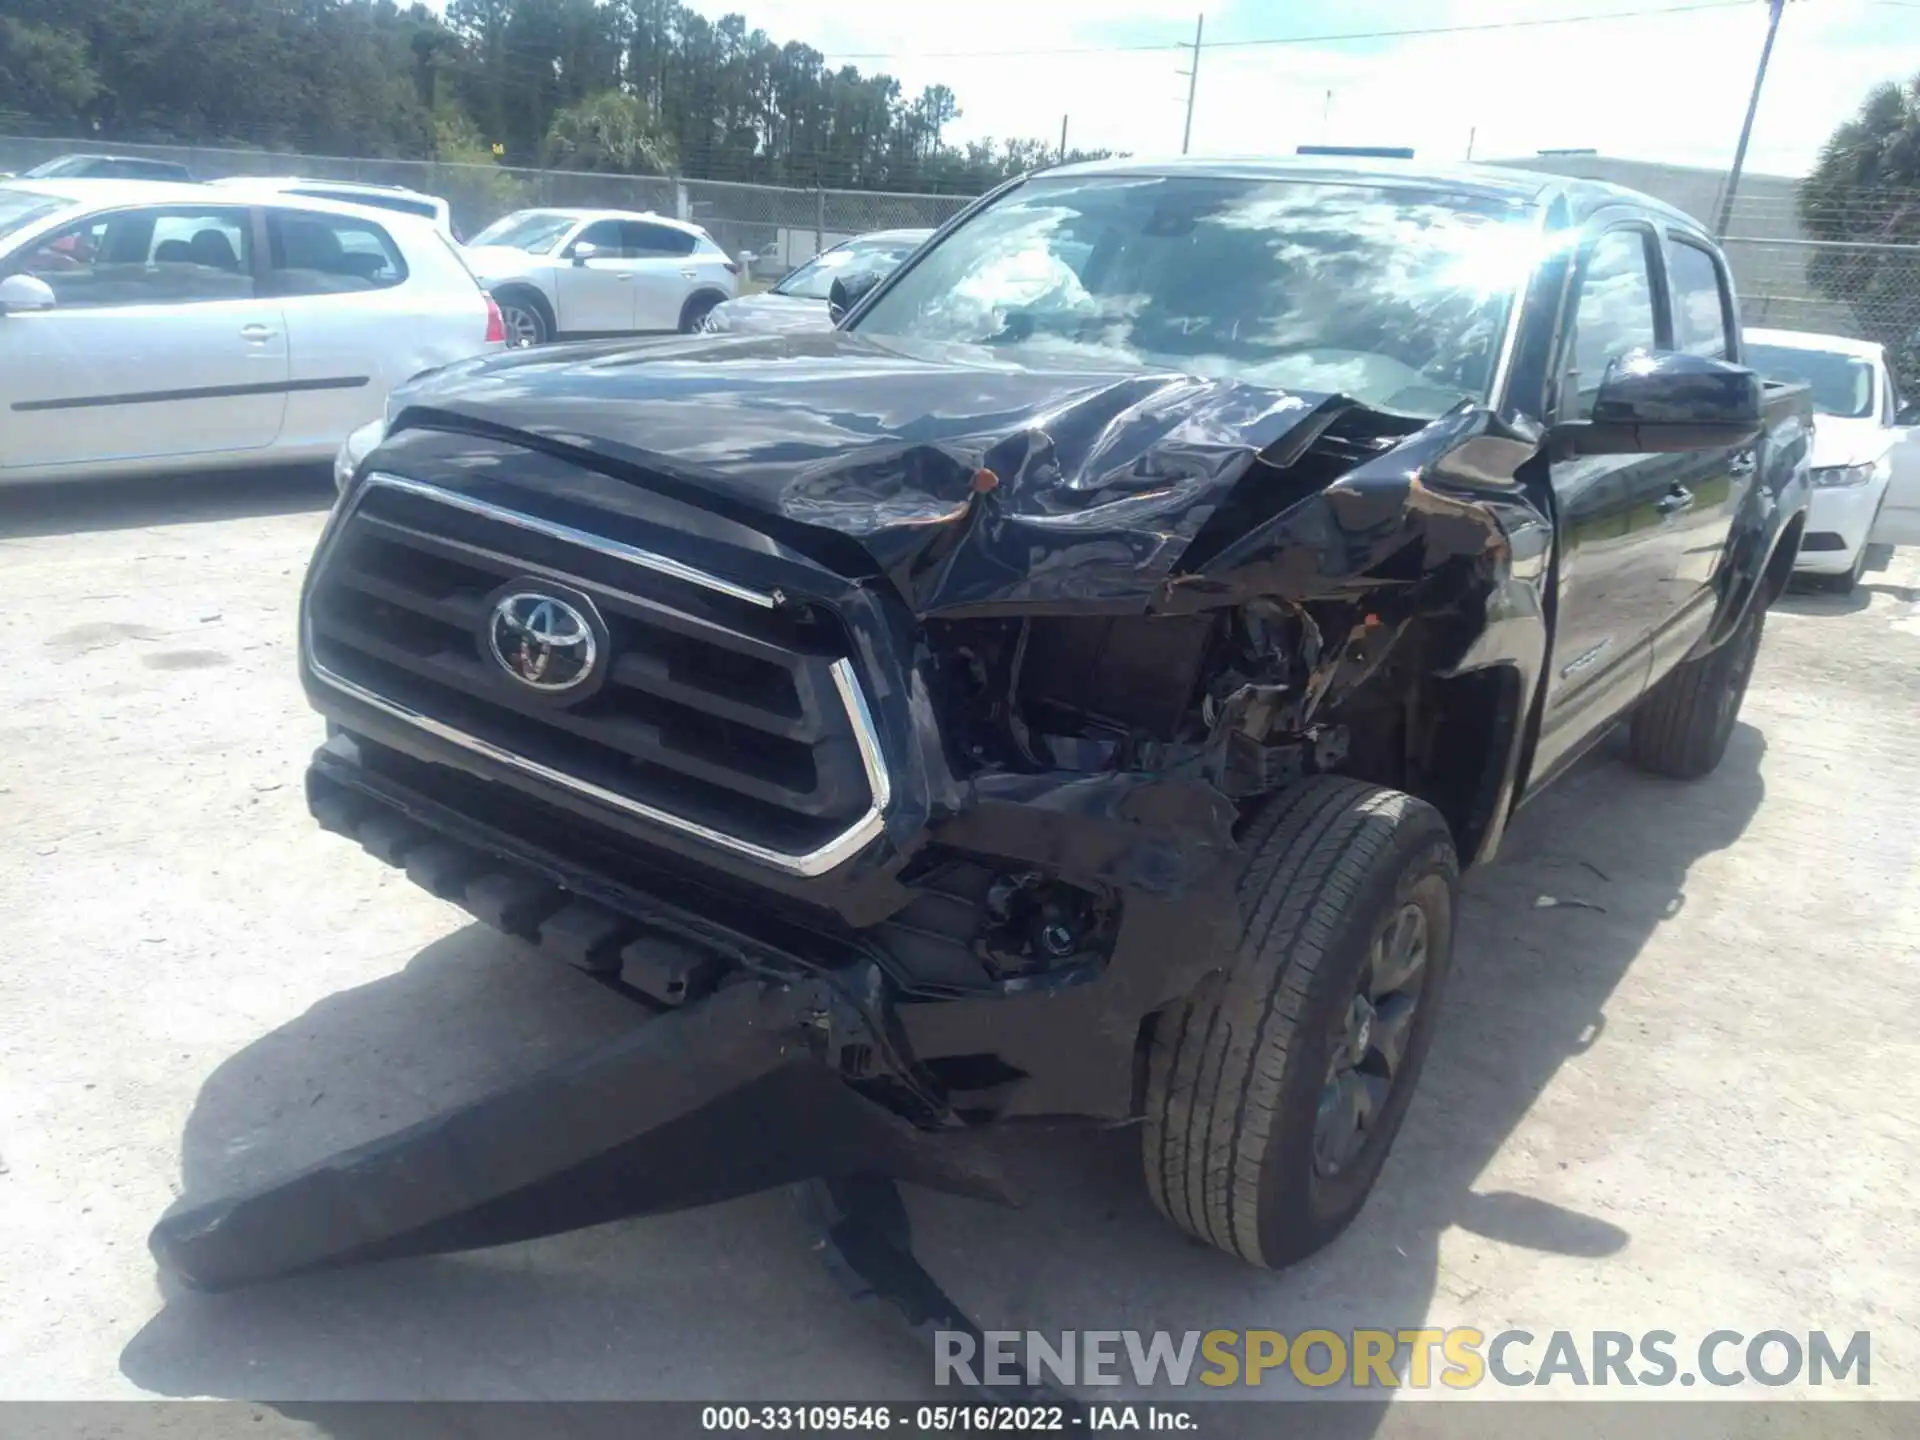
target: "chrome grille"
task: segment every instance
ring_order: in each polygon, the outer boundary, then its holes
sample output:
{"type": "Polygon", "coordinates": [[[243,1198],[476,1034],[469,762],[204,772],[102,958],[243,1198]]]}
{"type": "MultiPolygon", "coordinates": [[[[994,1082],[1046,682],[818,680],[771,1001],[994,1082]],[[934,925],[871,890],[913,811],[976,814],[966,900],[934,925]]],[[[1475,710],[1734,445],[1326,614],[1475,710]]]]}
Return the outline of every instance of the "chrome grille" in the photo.
{"type": "Polygon", "coordinates": [[[515,771],[792,873],[818,875],[849,857],[880,830],[889,787],[870,715],[837,622],[667,557],[420,482],[376,474],[357,493],[316,560],[304,615],[304,646],[316,680],[515,771]],[[513,679],[490,654],[485,636],[497,592],[522,585],[559,587],[590,599],[609,641],[601,683],[576,699],[547,697],[513,679]]]}

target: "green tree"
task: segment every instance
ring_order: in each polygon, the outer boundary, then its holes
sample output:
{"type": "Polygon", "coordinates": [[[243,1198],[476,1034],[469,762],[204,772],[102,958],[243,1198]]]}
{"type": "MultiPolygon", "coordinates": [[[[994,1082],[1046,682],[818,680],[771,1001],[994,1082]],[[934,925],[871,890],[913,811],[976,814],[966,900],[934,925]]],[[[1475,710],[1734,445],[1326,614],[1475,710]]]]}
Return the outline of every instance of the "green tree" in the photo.
{"type": "Polygon", "coordinates": [[[1856,116],[1837,127],[1798,193],[1798,211],[1809,238],[1828,243],[1814,251],[1808,265],[1808,278],[1828,298],[1851,306],[1863,334],[1887,346],[1910,394],[1920,389],[1920,74],[1903,84],[1885,83],[1869,93],[1856,116]]]}
{"type": "Polygon", "coordinates": [[[99,89],[98,78],[89,59],[84,37],[76,31],[32,24],[9,17],[0,17],[0,114],[24,114],[40,127],[74,126],[82,120],[99,89]]]}
{"type": "Polygon", "coordinates": [[[544,141],[543,158],[548,165],[560,169],[642,174],[665,174],[674,167],[674,141],[662,131],[646,101],[637,95],[611,90],[589,96],[557,112],[544,141]]]}
{"type": "MultiPolygon", "coordinates": [[[[936,83],[909,97],[893,76],[828,64],[804,44],[777,42],[737,13],[710,20],[678,0],[445,0],[444,10],[397,0],[0,0],[0,114],[23,114],[28,130],[120,141],[179,142],[350,157],[463,158],[645,172],[673,163],[687,177],[813,186],[971,193],[1055,155],[1041,140],[955,146],[946,138],[961,109],[951,89],[936,83]]],[[[477,177],[492,191],[506,171],[477,177]]]]}

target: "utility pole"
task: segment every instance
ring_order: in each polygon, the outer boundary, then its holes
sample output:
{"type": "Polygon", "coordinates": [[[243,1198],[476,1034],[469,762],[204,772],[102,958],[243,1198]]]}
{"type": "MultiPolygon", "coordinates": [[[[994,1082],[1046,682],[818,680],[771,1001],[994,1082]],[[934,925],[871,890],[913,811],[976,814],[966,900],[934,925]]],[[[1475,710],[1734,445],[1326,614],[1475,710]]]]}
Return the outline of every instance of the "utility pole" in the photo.
{"type": "Polygon", "coordinates": [[[1784,6],[1785,0],[1769,0],[1769,18],[1767,34],[1761,53],[1748,105],[1725,190],[1715,234],[1720,240],[1726,237],[1763,85],[1784,6]]]}
{"type": "Polygon", "coordinates": [[[1204,13],[1197,17],[1195,36],[1192,46],[1191,70],[1184,72],[1189,79],[1189,87],[1187,96],[1185,122],[1181,152],[1184,156],[1189,150],[1204,24],[1204,13]]]}
{"type": "Polygon", "coordinates": [[[1068,115],[1063,114],[1059,152],[1059,162],[1065,164],[1067,152],[1068,115]]]}
{"type": "Polygon", "coordinates": [[[1477,125],[1470,128],[1465,157],[1466,161],[1470,163],[1473,159],[1477,134],[1477,125]]]}

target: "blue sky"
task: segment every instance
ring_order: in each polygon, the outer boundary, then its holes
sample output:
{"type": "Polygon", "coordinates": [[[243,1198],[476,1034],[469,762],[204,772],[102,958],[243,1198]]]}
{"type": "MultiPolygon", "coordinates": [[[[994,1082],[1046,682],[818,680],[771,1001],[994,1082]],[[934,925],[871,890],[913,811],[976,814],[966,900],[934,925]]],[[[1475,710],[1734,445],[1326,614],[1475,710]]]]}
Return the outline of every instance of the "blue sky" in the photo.
{"type": "MultiPolygon", "coordinates": [[[[1686,12],[1401,39],[1207,50],[1202,58],[1192,146],[1196,153],[1285,151],[1300,143],[1411,144],[1427,159],[1463,159],[1472,136],[1476,159],[1522,156],[1544,147],[1593,147],[1605,153],[1681,164],[1724,166],[1731,157],[1767,22],[1765,0],[1692,1],[1707,6],[1686,12]]],[[[911,90],[941,81],[957,92],[962,115],[949,137],[1057,136],[1065,113],[1071,142],[1148,154],[1178,151],[1184,107],[1184,58],[1173,52],[955,58],[938,52],[1174,43],[1191,39],[1196,11],[1205,8],[1208,41],[1502,22],[1665,9],[1688,0],[1345,0],[1337,6],[1305,6],[1293,0],[728,0],[688,0],[705,14],[739,13],[777,40],[801,40],[834,57],[891,52],[848,62],[894,74],[911,90]]],[[[1747,162],[1751,170],[1798,175],[1873,83],[1920,73],[1920,0],[1789,0],[1747,162]]]]}

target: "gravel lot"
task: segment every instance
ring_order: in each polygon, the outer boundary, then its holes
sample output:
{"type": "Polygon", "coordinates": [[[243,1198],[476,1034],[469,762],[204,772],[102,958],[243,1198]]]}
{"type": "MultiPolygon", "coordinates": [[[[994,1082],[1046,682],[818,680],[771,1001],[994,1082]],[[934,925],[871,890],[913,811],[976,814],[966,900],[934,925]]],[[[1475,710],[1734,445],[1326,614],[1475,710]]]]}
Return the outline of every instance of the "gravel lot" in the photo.
{"type": "MultiPolygon", "coordinates": [[[[612,1033],[624,1016],[593,983],[490,935],[307,820],[300,769],[318,734],[293,677],[295,588],[330,494],[324,478],[276,478],[0,494],[0,803],[8,820],[0,909],[0,1398],[249,1397],[925,1397],[929,1367],[885,1315],[839,1295],[782,1194],[485,1253],[318,1277],[229,1297],[166,1296],[145,1251],[145,1233],[168,1204],[389,1130],[612,1033]]],[[[1873,1394],[1920,1400],[1920,976],[1920,552],[1901,551],[1849,601],[1794,596],[1774,614],[1741,727],[1723,769],[1695,787],[1653,780],[1601,755],[1520,818],[1503,862],[1471,878],[1448,1012],[1409,1123],[1362,1222],[1334,1249],[1281,1277],[1252,1271],[1185,1240],[1149,1211],[1130,1133],[1031,1137],[1018,1157],[1038,1196],[1023,1212],[913,1195],[923,1256],[983,1325],[1055,1329],[1470,1325],[1475,1327],[1873,1331],[1873,1394]],[[1600,906],[1539,908],[1543,894],[1600,906]]]]}

